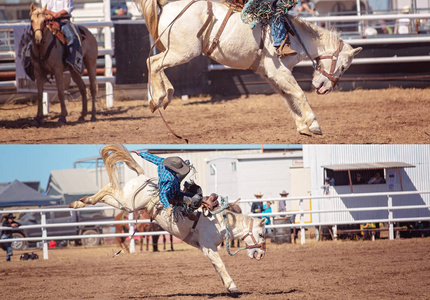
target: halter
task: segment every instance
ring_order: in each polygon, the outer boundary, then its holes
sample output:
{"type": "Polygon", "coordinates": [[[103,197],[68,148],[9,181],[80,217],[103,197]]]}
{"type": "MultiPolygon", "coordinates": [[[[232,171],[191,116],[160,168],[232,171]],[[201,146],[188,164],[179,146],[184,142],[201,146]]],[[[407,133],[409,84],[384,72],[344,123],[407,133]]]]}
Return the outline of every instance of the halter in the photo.
{"type": "Polygon", "coordinates": [[[252,231],[253,227],[253,220],[251,220],[249,231],[241,238],[244,241],[246,237],[251,236],[251,238],[253,241],[254,245],[248,245],[245,243],[246,246],[245,249],[251,249],[258,248],[264,251],[266,250],[266,245],[265,241],[260,243],[257,243],[257,240],[256,240],[252,231]]]}
{"type": "Polygon", "coordinates": [[[339,77],[334,76],[334,73],[337,61],[340,53],[344,45],[343,41],[341,39],[340,42],[338,49],[330,56],[320,56],[315,58],[315,59],[318,63],[323,59],[330,59],[332,60],[330,69],[330,73],[327,73],[319,64],[316,69],[316,70],[326,77],[331,81],[333,89],[335,86],[340,79],[340,75],[339,77]]]}
{"type": "Polygon", "coordinates": [[[240,240],[244,241],[246,237],[251,236],[251,240],[252,239],[254,244],[253,245],[249,245],[245,243],[245,247],[243,247],[239,249],[233,253],[230,252],[229,247],[229,238],[230,234],[229,234],[227,218],[225,210],[222,211],[223,214],[224,222],[226,230],[225,238],[226,242],[226,250],[229,255],[233,256],[237,254],[239,252],[243,250],[246,250],[258,248],[264,251],[266,251],[266,245],[265,241],[257,244],[257,240],[256,240],[252,231],[253,227],[253,220],[251,220],[250,226],[248,231],[240,240]]]}
{"type": "Polygon", "coordinates": [[[291,21],[288,15],[287,14],[285,19],[292,29],[294,33],[304,50],[309,59],[310,59],[315,70],[319,72],[330,80],[333,88],[334,88],[338,81],[339,81],[340,77],[337,77],[333,76],[337,60],[342,49],[344,44],[342,40],[340,40],[340,43],[338,49],[330,56],[320,56],[314,59],[311,57],[308,51],[303,42],[298,34],[294,25],[291,21]],[[328,73],[318,64],[317,63],[322,59],[331,59],[332,61],[331,67],[330,69],[330,73],[328,73]]]}

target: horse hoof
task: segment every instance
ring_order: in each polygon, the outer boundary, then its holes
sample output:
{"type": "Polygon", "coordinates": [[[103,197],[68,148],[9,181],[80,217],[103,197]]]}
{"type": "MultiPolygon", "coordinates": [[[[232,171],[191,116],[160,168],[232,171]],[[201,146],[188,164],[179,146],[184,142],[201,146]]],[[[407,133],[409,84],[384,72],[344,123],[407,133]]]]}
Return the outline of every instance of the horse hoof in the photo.
{"type": "Polygon", "coordinates": [[[91,118],[91,122],[93,122],[97,121],[97,120],[96,116],[92,116],[91,118]]]}
{"type": "Polygon", "coordinates": [[[64,125],[67,124],[66,117],[62,116],[60,116],[58,122],[56,122],[60,125],[64,125]]]}
{"type": "Polygon", "coordinates": [[[302,135],[310,136],[312,135],[310,130],[306,127],[302,128],[297,131],[302,135]]]}
{"type": "Polygon", "coordinates": [[[85,122],[85,118],[81,116],[81,117],[78,118],[78,123],[84,123],[85,122]]]}
{"type": "Polygon", "coordinates": [[[233,287],[227,288],[227,290],[228,292],[233,293],[239,293],[239,291],[237,287],[235,286],[231,286],[233,287]]]}
{"type": "Polygon", "coordinates": [[[317,121],[315,119],[314,121],[309,128],[310,132],[312,132],[314,134],[318,135],[322,135],[322,131],[317,121]]]}
{"type": "Polygon", "coordinates": [[[41,118],[42,117],[36,116],[31,123],[32,125],[37,126],[41,125],[43,123],[43,119],[41,118]]]}

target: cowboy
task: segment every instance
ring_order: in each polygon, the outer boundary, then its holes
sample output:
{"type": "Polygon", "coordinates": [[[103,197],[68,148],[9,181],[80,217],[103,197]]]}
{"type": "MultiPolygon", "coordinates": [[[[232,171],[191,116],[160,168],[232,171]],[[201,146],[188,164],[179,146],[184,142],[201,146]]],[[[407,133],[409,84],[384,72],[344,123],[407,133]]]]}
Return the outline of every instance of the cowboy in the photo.
{"type": "MultiPolygon", "coordinates": [[[[253,202],[251,208],[251,213],[258,213],[262,212],[263,208],[263,206],[262,202],[253,202]]],[[[255,198],[260,199],[261,199],[263,195],[261,192],[257,192],[259,193],[254,194],[255,198]]]]}
{"type": "MultiPolygon", "coordinates": [[[[20,226],[20,224],[13,219],[17,218],[11,213],[9,213],[5,218],[5,219],[2,224],[2,227],[11,227],[11,228],[20,226]]],[[[1,235],[1,239],[12,239],[13,237],[13,230],[11,229],[5,229],[7,230],[3,230],[1,235]]],[[[7,254],[6,259],[6,261],[12,261],[10,257],[14,254],[13,253],[11,245],[13,243],[3,243],[6,247],[7,254]]]]}
{"type": "Polygon", "coordinates": [[[190,163],[183,161],[180,157],[174,156],[175,157],[162,158],[147,152],[130,151],[140,156],[144,159],[156,165],[159,179],[160,201],[166,210],[166,216],[170,216],[173,209],[169,201],[176,203],[185,203],[189,209],[194,210],[200,207],[202,199],[201,192],[192,193],[190,192],[182,192],[180,186],[181,182],[190,171],[190,163]]]}
{"type": "Polygon", "coordinates": [[[291,49],[291,45],[288,32],[285,26],[285,22],[284,17],[288,12],[290,10],[297,4],[297,0],[275,0],[272,4],[275,11],[274,15],[270,21],[271,32],[273,37],[274,42],[274,46],[276,49],[276,54],[280,57],[292,56],[297,54],[296,50],[291,49]]]}
{"type": "MultiPolygon", "coordinates": [[[[284,200],[282,200],[278,202],[278,211],[281,212],[285,212],[286,210],[286,201],[284,200]]],[[[283,198],[285,198],[290,194],[285,191],[286,190],[281,190],[283,191],[280,194],[280,196],[283,198]]]]}
{"type": "Polygon", "coordinates": [[[79,30],[75,25],[70,22],[71,14],[73,7],[73,0],[41,0],[42,7],[46,6],[46,20],[50,21],[54,20],[59,22],[62,30],[67,38],[67,43],[66,52],[67,50],[66,64],[67,64],[80,74],[82,75],[84,70],[82,51],[82,38],[80,34],[79,30]]]}

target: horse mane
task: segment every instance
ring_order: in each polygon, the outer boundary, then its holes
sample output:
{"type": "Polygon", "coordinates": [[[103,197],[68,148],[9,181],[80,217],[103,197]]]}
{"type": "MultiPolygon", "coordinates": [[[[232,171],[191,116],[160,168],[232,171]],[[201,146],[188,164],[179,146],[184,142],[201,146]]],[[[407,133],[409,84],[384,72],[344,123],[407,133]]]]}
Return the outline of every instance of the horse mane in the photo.
{"type": "MultiPolygon", "coordinates": [[[[311,35],[312,39],[318,41],[322,41],[327,42],[329,47],[334,49],[338,47],[339,41],[339,37],[340,33],[334,29],[329,30],[325,29],[296,16],[290,16],[291,20],[295,23],[295,25],[300,27],[311,35]]],[[[321,45],[317,47],[326,48],[323,43],[318,43],[316,44],[321,45]]]]}
{"type": "Polygon", "coordinates": [[[142,167],[135,161],[127,149],[122,145],[106,145],[101,151],[101,155],[104,162],[105,167],[109,177],[109,181],[113,187],[118,188],[119,186],[118,175],[118,169],[117,162],[124,162],[129,168],[133,170],[139,175],[144,174],[142,167]]]}

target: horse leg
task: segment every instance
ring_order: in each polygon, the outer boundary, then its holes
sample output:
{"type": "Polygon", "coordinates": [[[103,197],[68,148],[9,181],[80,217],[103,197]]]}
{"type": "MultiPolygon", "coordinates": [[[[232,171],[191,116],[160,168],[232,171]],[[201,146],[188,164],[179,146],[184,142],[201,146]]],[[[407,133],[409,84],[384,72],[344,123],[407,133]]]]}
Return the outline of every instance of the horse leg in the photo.
{"type": "Polygon", "coordinates": [[[290,71],[286,72],[283,70],[284,72],[280,71],[281,74],[274,74],[269,77],[269,75],[263,75],[280,95],[282,96],[294,119],[296,124],[297,130],[300,134],[308,135],[315,134],[322,134],[322,131],[314,113],[311,108],[304,93],[292,75],[290,71]]]}
{"type": "Polygon", "coordinates": [[[149,252],[149,235],[147,235],[146,238],[146,252],[149,252]]]}
{"type": "MultiPolygon", "coordinates": [[[[150,79],[153,93],[150,100],[151,111],[155,111],[159,104],[163,99],[163,108],[165,109],[171,101],[173,96],[174,90],[173,86],[165,74],[163,70],[172,67],[186,63],[201,53],[200,48],[196,46],[194,51],[184,53],[176,52],[170,48],[170,49],[154,56],[149,57],[147,61],[150,79]],[[155,106],[151,102],[155,100],[155,106]]],[[[188,52],[191,49],[187,48],[188,52]]]]}
{"type": "Polygon", "coordinates": [[[123,206],[121,202],[123,196],[123,192],[117,189],[112,187],[110,183],[104,187],[98,192],[92,196],[86,196],[82,198],[77,201],[73,201],[68,207],[75,208],[82,208],[88,205],[94,205],[99,202],[103,202],[114,207],[119,209],[124,210],[130,213],[134,211],[133,210],[123,206]]]}
{"type": "Polygon", "coordinates": [[[201,250],[203,253],[209,260],[213,265],[215,269],[220,276],[224,285],[229,292],[239,292],[236,286],[231,277],[228,273],[222,260],[219,254],[216,250],[210,248],[202,247],[201,250]]]}
{"type": "Polygon", "coordinates": [[[96,115],[96,111],[97,89],[96,76],[97,60],[96,62],[97,57],[97,53],[95,53],[95,57],[90,57],[90,55],[86,55],[84,58],[84,63],[88,73],[90,85],[90,91],[92,99],[91,121],[95,121],[97,120],[96,115]]]}
{"type": "Polygon", "coordinates": [[[171,247],[171,251],[174,251],[173,244],[173,235],[170,234],[170,239],[171,247]]]}
{"type": "Polygon", "coordinates": [[[65,100],[64,88],[63,79],[63,71],[62,69],[56,71],[54,76],[55,76],[57,90],[61,108],[61,113],[60,117],[58,121],[59,124],[65,124],[67,123],[66,118],[68,114],[66,107],[65,100]]]}
{"type": "Polygon", "coordinates": [[[167,236],[163,235],[163,251],[166,251],[166,237],[167,236]]]}
{"type": "Polygon", "coordinates": [[[159,235],[152,235],[153,253],[154,252],[159,252],[158,247],[158,243],[159,235]]]}
{"type": "Polygon", "coordinates": [[[37,96],[38,106],[36,118],[34,120],[34,125],[39,125],[43,123],[43,92],[44,88],[45,80],[43,77],[39,77],[36,79],[37,85],[37,91],[38,89],[37,96]]]}
{"type": "Polygon", "coordinates": [[[83,81],[80,75],[76,71],[72,70],[70,70],[71,76],[73,80],[77,85],[79,89],[82,99],[82,110],[81,115],[78,120],[79,122],[83,122],[85,119],[86,114],[87,116],[87,109],[88,101],[87,96],[85,83],[83,81]]]}

